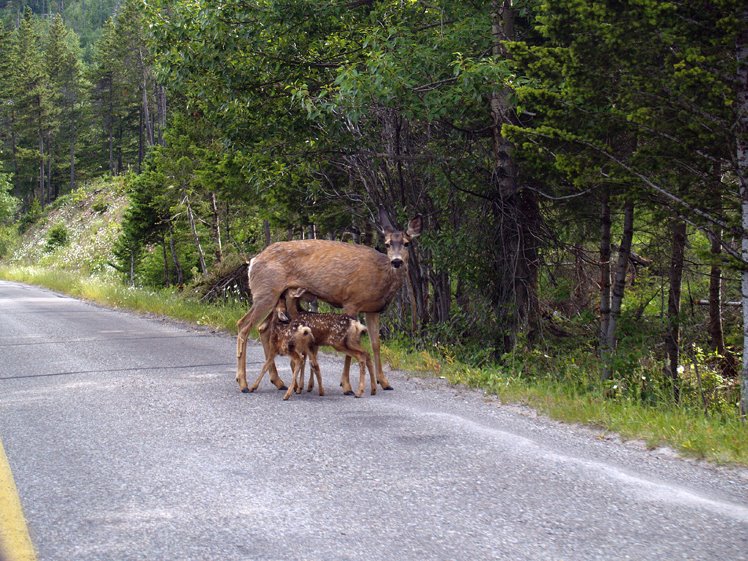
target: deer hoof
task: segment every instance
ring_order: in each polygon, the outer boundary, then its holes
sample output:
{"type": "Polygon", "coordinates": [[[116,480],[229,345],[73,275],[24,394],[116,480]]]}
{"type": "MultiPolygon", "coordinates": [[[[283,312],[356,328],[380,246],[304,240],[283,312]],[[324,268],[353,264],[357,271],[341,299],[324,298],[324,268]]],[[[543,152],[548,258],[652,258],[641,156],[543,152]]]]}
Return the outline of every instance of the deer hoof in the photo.
{"type": "Polygon", "coordinates": [[[388,391],[394,390],[395,389],[391,386],[388,386],[384,387],[383,385],[382,389],[388,391]]]}
{"type": "Polygon", "coordinates": [[[240,390],[242,391],[240,392],[245,393],[250,393],[250,392],[249,388],[244,388],[240,390]]]}
{"type": "Polygon", "coordinates": [[[350,391],[344,392],[344,395],[354,395],[354,392],[352,390],[348,390],[350,391]]]}
{"type": "Polygon", "coordinates": [[[277,388],[277,389],[281,391],[286,390],[288,389],[286,385],[284,384],[277,388]]]}

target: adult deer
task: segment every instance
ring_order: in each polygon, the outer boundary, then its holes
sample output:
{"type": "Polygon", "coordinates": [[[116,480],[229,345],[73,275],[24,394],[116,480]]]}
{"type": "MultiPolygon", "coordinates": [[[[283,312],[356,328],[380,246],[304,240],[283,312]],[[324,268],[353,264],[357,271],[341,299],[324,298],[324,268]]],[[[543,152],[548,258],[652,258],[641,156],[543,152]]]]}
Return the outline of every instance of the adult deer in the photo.
{"type": "MultiPolygon", "coordinates": [[[[267,318],[286,289],[303,288],[309,293],[355,317],[359,313],[365,313],[366,323],[372,346],[377,382],[386,390],[392,388],[382,369],[380,354],[379,327],[379,314],[384,311],[402,285],[407,273],[410,240],[421,233],[422,221],[420,215],[411,219],[406,232],[399,231],[392,226],[384,210],[380,208],[379,219],[384,236],[386,255],[366,246],[325,240],[298,240],[271,244],[251,261],[249,275],[249,284],[253,302],[251,309],[238,321],[237,352],[238,361],[236,379],[242,392],[249,392],[246,377],[246,348],[248,335],[252,328],[267,318]]],[[[271,368],[271,382],[281,390],[285,387],[275,368],[271,368]]],[[[348,355],[345,360],[344,377],[348,375],[351,359],[348,355]]]]}

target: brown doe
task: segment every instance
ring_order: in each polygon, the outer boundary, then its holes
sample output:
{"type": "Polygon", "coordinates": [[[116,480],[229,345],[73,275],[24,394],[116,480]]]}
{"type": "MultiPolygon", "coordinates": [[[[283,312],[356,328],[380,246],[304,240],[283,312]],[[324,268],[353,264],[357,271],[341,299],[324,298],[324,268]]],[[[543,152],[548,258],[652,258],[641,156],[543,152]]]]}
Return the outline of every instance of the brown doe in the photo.
{"type": "MultiPolygon", "coordinates": [[[[253,302],[251,309],[238,322],[236,379],[242,392],[249,392],[246,377],[246,348],[249,331],[270,315],[284,291],[290,288],[304,288],[309,294],[340,308],[347,314],[355,317],[359,313],[365,313],[366,323],[371,341],[377,380],[384,390],[392,388],[381,368],[379,330],[379,314],[384,311],[402,285],[407,273],[410,240],[421,233],[422,221],[420,215],[411,219],[406,232],[395,230],[384,211],[380,208],[379,219],[385,237],[386,255],[366,246],[325,240],[298,240],[271,244],[251,261],[249,273],[249,284],[253,302]]],[[[285,387],[273,365],[270,369],[271,382],[281,390],[285,387]]],[[[346,355],[344,373],[346,379],[350,368],[351,357],[346,355]]]]}

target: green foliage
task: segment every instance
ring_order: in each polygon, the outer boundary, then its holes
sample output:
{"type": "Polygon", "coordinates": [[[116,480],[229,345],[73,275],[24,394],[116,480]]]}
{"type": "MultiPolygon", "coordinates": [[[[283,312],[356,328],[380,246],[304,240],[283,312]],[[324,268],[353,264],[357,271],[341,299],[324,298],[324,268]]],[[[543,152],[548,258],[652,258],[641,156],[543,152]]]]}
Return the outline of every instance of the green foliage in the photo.
{"type": "Polygon", "coordinates": [[[38,199],[34,198],[31,202],[28,208],[19,221],[19,229],[22,233],[30,226],[38,221],[42,217],[43,213],[41,205],[38,199]]]}
{"type": "Polygon", "coordinates": [[[53,252],[58,248],[67,245],[69,242],[69,233],[67,227],[62,223],[57,223],[49,229],[46,240],[46,252],[53,252]]]}
{"type": "MultiPolygon", "coordinates": [[[[734,421],[734,387],[721,360],[708,351],[684,356],[678,378],[682,403],[673,403],[673,378],[664,374],[663,335],[672,322],[680,323],[682,349],[711,349],[706,308],[697,304],[708,296],[711,266],[723,267],[725,301],[740,299],[737,260],[713,253],[711,239],[721,230],[728,251],[740,235],[734,124],[738,116],[734,86],[736,37],[741,28],[741,4],[733,0],[714,3],[533,1],[511,2],[514,34],[504,40],[502,22],[492,3],[310,0],[124,1],[104,17],[109,0],[95,7],[66,1],[65,17],[39,18],[36,4],[18,22],[8,11],[0,31],[0,137],[5,171],[13,168],[12,187],[0,192],[0,225],[11,217],[17,199],[26,211],[19,224],[45,245],[48,225],[73,204],[87,208],[86,221],[116,240],[114,256],[86,259],[75,246],[89,235],[82,225],[67,223],[70,243],[40,257],[23,242],[18,252],[48,265],[104,271],[112,266],[131,284],[156,287],[207,283],[222,268],[260,251],[267,241],[314,236],[378,245],[371,219],[382,205],[400,226],[415,213],[423,214],[427,228],[414,244],[410,283],[383,316],[383,335],[434,367],[453,368],[453,379],[500,391],[523,384],[618,414],[631,404],[734,421]],[[621,209],[626,201],[635,203],[634,265],[628,269],[610,383],[599,385],[600,205],[605,199],[611,207],[613,263],[622,233],[621,209]],[[670,256],[670,221],[676,215],[689,221],[682,309],[667,319],[670,256]],[[76,181],[104,174],[125,176],[128,210],[118,215],[118,197],[73,188],[76,181]]],[[[728,355],[742,346],[739,311],[722,307],[728,355]]]]}
{"type": "Polygon", "coordinates": [[[0,225],[7,225],[14,219],[19,206],[19,201],[11,193],[12,185],[7,174],[2,173],[2,167],[0,164],[0,225]]]}

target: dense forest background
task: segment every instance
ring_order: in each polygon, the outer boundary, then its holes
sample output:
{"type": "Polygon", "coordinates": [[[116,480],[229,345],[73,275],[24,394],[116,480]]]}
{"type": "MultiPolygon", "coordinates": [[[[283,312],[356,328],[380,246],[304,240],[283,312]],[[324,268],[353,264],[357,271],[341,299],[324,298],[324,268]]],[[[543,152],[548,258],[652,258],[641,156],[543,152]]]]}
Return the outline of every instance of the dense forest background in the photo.
{"type": "Polygon", "coordinates": [[[113,265],[126,282],[150,286],[211,286],[211,279],[225,278],[271,241],[312,236],[377,245],[373,218],[382,206],[399,225],[418,212],[426,225],[412,252],[408,283],[386,317],[384,335],[478,364],[531,356],[550,373],[572,377],[579,386],[603,383],[609,395],[651,403],[688,401],[719,415],[737,412],[744,327],[741,317],[746,205],[746,40],[748,21],[743,1],[713,1],[227,0],[215,3],[178,0],[0,0],[0,257],[12,249],[14,232],[35,220],[46,206],[91,178],[124,175],[130,201],[113,265]]]}

